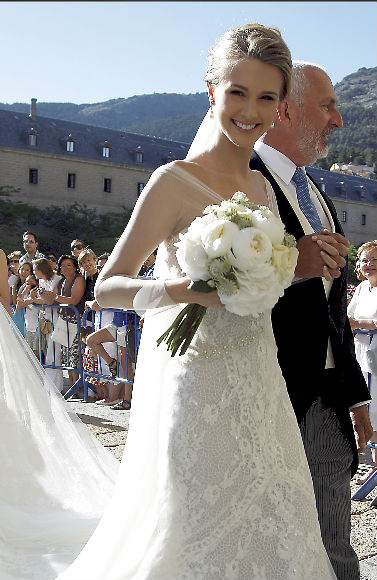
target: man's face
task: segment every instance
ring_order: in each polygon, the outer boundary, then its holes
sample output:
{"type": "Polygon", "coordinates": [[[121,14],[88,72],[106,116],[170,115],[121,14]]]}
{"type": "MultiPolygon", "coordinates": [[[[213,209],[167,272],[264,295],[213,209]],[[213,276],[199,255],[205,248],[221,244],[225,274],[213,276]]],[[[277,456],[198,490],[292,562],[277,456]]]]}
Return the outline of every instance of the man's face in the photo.
{"type": "Polygon", "coordinates": [[[34,236],[30,234],[27,235],[23,237],[23,245],[25,249],[29,254],[33,254],[36,252],[38,244],[35,240],[34,236]]]}
{"type": "Polygon", "coordinates": [[[298,115],[297,136],[296,140],[297,146],[304,162],[300,165],[305,165],[313,163],[320,158],[326,157],[328,152],[328,142],[327,137],[333,132],[335,128],[341,128],[343,124],[341,115],[337,108],[337,98],[331,82],[327,75],[323,71],[316,69],[308,69],[307,76],[309,86],[306,90],[304,104],[298,108],[298,115]]]}

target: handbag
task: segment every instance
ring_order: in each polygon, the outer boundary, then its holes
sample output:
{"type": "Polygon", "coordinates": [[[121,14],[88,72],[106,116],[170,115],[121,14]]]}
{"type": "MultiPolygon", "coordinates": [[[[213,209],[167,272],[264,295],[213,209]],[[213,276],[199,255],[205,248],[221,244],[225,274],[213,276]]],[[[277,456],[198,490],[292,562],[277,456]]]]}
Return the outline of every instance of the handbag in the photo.
{"type": "Polygon", "coordinates": [[[40,310],[39,315],[39,325],[41,333],[46,335],[47,334],[51,333],[52,329],[52,322],[49,320],[45,318],[45,312],[44,310],[40,310]]]}
{"type": "Polygon", "coordinates": [[[72,345],[74,340],[77,335],[77,324],[68,321],[58,316],[54,326],[54,329],[51,335],[51,340],[64,346],[70,348],[72,345]]]}

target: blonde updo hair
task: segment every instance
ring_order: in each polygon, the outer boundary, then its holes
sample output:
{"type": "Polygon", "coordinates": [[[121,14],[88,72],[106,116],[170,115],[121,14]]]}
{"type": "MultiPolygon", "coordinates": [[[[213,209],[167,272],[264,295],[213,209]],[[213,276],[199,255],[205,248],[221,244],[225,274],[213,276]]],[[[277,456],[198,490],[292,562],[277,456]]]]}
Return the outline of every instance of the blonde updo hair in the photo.
{"type": "Polygon", "coordinates": [[[377,240],[373,240],[365,243],[361,246],[360,247],[357,252],[357,258],[360,259],[361,254],[365,251],[367,251],[371,249],[377,249],[377,240]]]}
{"type": "Polygon", "coordinates": [[[209,86],[214,87],[220,83],[224,77],[239,61],[248,57],[253,57],[280,70],[283,78],[283,84],[279,100],[283,100],[290,90],[292,67],[291,54],[278,29],[273,27],[268,27],[255,23],[233,28],[227,31],[210,50],[208,57],[208,68],[204,80],[208,82],[209,86]]]}

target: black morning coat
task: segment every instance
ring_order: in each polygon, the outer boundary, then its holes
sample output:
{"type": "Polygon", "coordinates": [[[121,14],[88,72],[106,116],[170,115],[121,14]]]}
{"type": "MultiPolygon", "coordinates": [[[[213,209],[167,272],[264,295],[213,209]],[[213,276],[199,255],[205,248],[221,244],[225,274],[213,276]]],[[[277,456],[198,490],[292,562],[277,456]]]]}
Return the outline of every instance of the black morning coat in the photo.
{"type": "MultiPolygon", "coordinates": [[[[286,289],[284,295],[272,310],[272,324],[278,351],[278,359],[297,418],[299,423],[315,399],[320,396],[324,404],[332,408],[338,417],[343,432],[350,442],[354,457],[352,468],[352,475],[356,472],[358,464],[358,453],[348,408],[371,398],[359,365],[355,358],[354,341],[347,314],[347,266],[341,270],[341,276],[333,281],[328,301],[321,278],[313,278],[298,282],[286,289]],[[324,372],[327,354],[328,336],[332,347],[335,366],[334,370],[324,372]]],[[[261,172],[271,184],[276,196],[279,212],[287,232],[293,235],[297,240],[305,234],[300,222],[282,190],[257,153],[253,152],[250,162],[250,168],[261,172]]],[[[334,205],[328,197],[321,192],[333,218],[336,232],[343,234],[334,205]]]]}

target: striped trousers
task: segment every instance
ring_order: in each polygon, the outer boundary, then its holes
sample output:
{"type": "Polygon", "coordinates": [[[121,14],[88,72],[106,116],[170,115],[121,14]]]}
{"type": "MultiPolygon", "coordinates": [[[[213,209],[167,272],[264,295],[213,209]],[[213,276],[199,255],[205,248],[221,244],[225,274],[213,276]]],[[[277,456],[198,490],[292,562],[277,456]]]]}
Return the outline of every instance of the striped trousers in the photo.
{"type": "Polygon", "coordinates": [[[358,558],[350,543],[351,519],[351,497],[350,487],[352,456],[350,444],[342,432],[337,416],[332,409],[323,407],[320,399],[316,399],[299,425],[312,478],[322,538],[325,547],[338,580],[360,580],[360,575],[358,558]]]}

